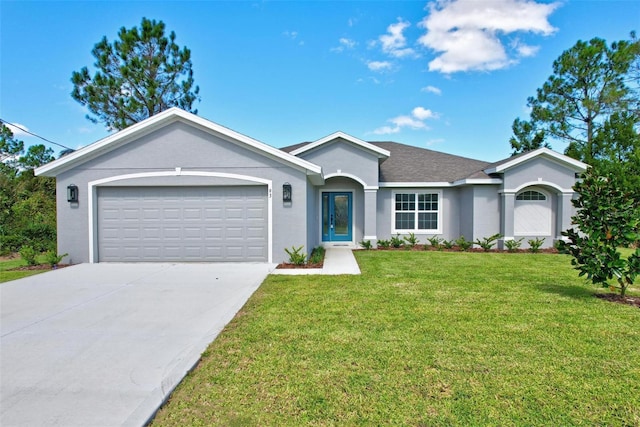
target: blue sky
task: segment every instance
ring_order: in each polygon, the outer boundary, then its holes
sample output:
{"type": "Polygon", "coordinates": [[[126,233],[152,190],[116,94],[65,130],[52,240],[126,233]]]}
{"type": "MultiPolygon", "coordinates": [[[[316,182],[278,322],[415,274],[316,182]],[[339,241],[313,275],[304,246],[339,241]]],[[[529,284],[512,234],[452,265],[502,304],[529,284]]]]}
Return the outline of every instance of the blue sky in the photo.
{"type": "MultiPolygon", "coordinates": [[[[138,26],[142,17],[163,21],[177,36],[177,44],[191,48],[195,82],[200,86],[201,101],[195,105],[201,116],[276,147],[316,140],[339,130],[368,141],[389,140],[490,161],[508,157],[512,121],[517,117],[527,118],[526,101],[551,73],[553,60],[578,41],[600,36],[609,42],[629,38],[630,30],[640,30],[640,0],[545,1],[537,0],[365,1],[338,2],[332,1],[239,1],[235,2],[195,1],[136,2],[14,1],[0,0],[0,118],[65,146],[78,149],[110,134],[102,124],[93,124],[85,118],[87,110],[71,98],[71,73],[87,66],[93,71],[92,47],[105,35],[112,42],[120,28],[138,26]]],[[[28,146],[43,141],[18,131],[17,136],[28,146]]],[[[552,141],[553,148],[563,152],[565,145],[552,141]]]]}

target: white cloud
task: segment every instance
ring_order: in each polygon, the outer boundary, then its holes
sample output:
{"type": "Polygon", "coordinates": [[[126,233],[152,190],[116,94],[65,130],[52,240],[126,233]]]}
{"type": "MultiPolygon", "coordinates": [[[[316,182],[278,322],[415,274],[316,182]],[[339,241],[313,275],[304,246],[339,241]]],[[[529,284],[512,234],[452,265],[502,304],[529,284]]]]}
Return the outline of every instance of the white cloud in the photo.
{"type": "Polygon", "coordinates": [[[298,32],[296,31],[284,31],[283,34],[284,36],[293,40],[294,40],[297,38],[298,34],[298,32]]]}
{"type": "Polygon", "coordinates": [[[439,115],[428,109],[426,109],[422,107],[417,107],[412,110],[412,116],[420,120],[435,119],[439,118],[439,115]]]}
{"type": "Polygon", "coordinates": [[[403,31],[411,25],[410,23],[399,18],[398,17],[398,22],[390,25],[387,28],[387,34],[379,36],[378,40],[380,41],[383,52],[393,57],[400,58],[410,56],[415,56],[415,52],[414,49],[407,47],[407,42],[406,38],[403,34],[403,31]]]}
{"type": "Polygon", "coordinates": [[[441,95],[442,91],[438,88],[434,86],[429,85],[421,89],[421,91],[437,94],[435,95],[441,95]]]}
{"type": "Polygon", "coordinates": [[[392,68],[392,64],[390,62],[386,61],[368,61],[367,64],[368,68],[372,71],[377,71],[381,72],[384,71],[389,70],[392,68]]]}
{"type": "MultiPolygon", "coordinates": [[[[296,31],[289,31],[287,30],[282,33],[285,37],[295,41],[296,40],[297,40],[299,33],[296,31]]],[[[298,45],[303,46],[305,42],[303,40],[299,40],[298,43],[298,45]]]]}
{"type": "Polygon", "coordinates": [[[357,42],[351,39],[345,38],[344,37],[339,39],[339,46],[329,49],[333,52],[342,52],[345,50],[350,50],[355,48],[357,44],[357,42]]]}
{"type": "Polygon", "coordinates": [[[515,50],[520,57],[527,57],[534,56],[539,50],[540,46],[531,46],[526,44],[522,42],[518,39],[515,39],[511,44],[511,48],[515,50]]]}
{"type": "MultiPolygon", "coordinates": [[[[465,0],[437,0],[429,6],[429,14],[418,25],[427,31],[418,41],[422,45],[439,53],[429,64],[429,70],[445,73],[473,70],[492,70],[504,68],[517,61],[509,56],[499,36],[520,32],[539,34],[546,36],[551,34],[557,30],[547,21],[550,15],[561,3],[538,3],[533,0],[501,0],[487,1],[465,0]]],[[[536,53],[537,48],[522,44],[516,50],[519,56],[529,56],[536,53]]]]}
{"type": "Polygon", "coordinates": [[[3,124],[9,128],[15,137],[16,137],[30,136],[31,135],[23,130],[29,131],[29,130],[26,126],[19,123],[9,123],[3,122],[3,124]]]}
{"type": "Polygon", "coordinates": [[[390,126],[386,125],[378,128],[371,132],[378,135],[399,133],[404,128],[408,128],[414,130],[427,130],[430,128],[426,125],[425,120],[430,119],[435,119],[439,118],[439,114],[435,113],[432,111],[423,107],[417,107],[412,110],[411,115],[402,115],[386,120],[394,126],[390,126]]]}

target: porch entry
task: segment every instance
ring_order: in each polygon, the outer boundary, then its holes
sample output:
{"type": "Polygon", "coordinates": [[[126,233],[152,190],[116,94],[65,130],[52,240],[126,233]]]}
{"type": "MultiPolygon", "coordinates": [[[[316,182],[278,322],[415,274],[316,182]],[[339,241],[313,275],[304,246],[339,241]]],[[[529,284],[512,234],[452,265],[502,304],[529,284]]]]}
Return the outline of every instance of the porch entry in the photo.
{"type": "Polygon", "coordinates": [[[337,242],[352,241],[352,193],[348,192],[322,192],[322,242],[337,242]]]}

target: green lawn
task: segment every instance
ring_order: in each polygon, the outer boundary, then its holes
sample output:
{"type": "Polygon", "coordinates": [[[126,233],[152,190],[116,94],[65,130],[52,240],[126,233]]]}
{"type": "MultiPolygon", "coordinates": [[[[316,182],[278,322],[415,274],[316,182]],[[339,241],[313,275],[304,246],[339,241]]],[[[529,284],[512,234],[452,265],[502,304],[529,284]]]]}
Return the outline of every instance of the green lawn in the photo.
{"type": "Polygon", "coordinates": [[[463,425],[565,425],[640,425],[640,309],[595,299],[596,288],[585,285],[564,255],[530,254],[357,251],[362,276],[270,276],[205,353],[199,366],[189,374],[154,420],[153,425],[199,426],[404,425],[414,426],[463,425]]]}
{"type": "MultiPolygon", "coordinates": [[[[0,283],[9,281],[33,275],[42,273],[49,270],[38,270],[16,271],[7,271],[10,269],[27,265],[27,263],[19,257],[15,258],[9,259],[4,259],[0,260],[0,283]]],[[[44,263],[44,256],[38,256],[38,262],[44,263]]]]}

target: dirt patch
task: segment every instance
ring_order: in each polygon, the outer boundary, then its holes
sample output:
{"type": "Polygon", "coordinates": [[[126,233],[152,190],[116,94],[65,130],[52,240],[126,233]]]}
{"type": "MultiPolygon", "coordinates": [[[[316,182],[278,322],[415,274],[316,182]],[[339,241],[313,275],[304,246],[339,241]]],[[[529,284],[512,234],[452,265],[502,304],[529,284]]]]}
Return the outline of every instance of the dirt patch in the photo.
{"type": "Polygon", "coordinates": [[[640,297],[632,296],[627,296],[623,297],[618,294],[595,294],[596,297],[602,299],[612,302],[621,304],[630,305],[640,308],[640,297]]]}
{"type": "MultiPolygon", "coordinates": [[[[383,248],[378,246],[377,250],[396,251],[430,251],[453,252],[463,252],[457,245],[451,248],[436,247],[429,245],[418,244],[412,247],[404,245],[398,248],[388,247],[390,248],[383,248]]],[[[507,250],[502,250],[494,248],[486,251],[481,248],[471,248],[464,252],[481,252],[502,253],[511,253],[507,250]]],[[[552,248],[542,248],[538,250],[538,253],[550,253],[555,254],[559,253],[556,248],[550,247],[552,248]]],[[[529,249],[518,249],[511,252],[513,253],[531,253],[529,249]]]]}
{"type": "Polygon", "coordinates": [[[17,267],[5,270],[6,271],[29,271],[50,270],[54,269],[53,270],[70,266],[70,264],[59,264],[52,268],[50,265],[46,264],[39,264],[41,265],[29,266],[25,266],[17,267]]]}
{"type": "Polygon", "coordinates": [[[323,262],[319,263],[298,265],[289,263],[284,263],[278,264],[277,269],[321,269],[323,266],[323,262]]]}

